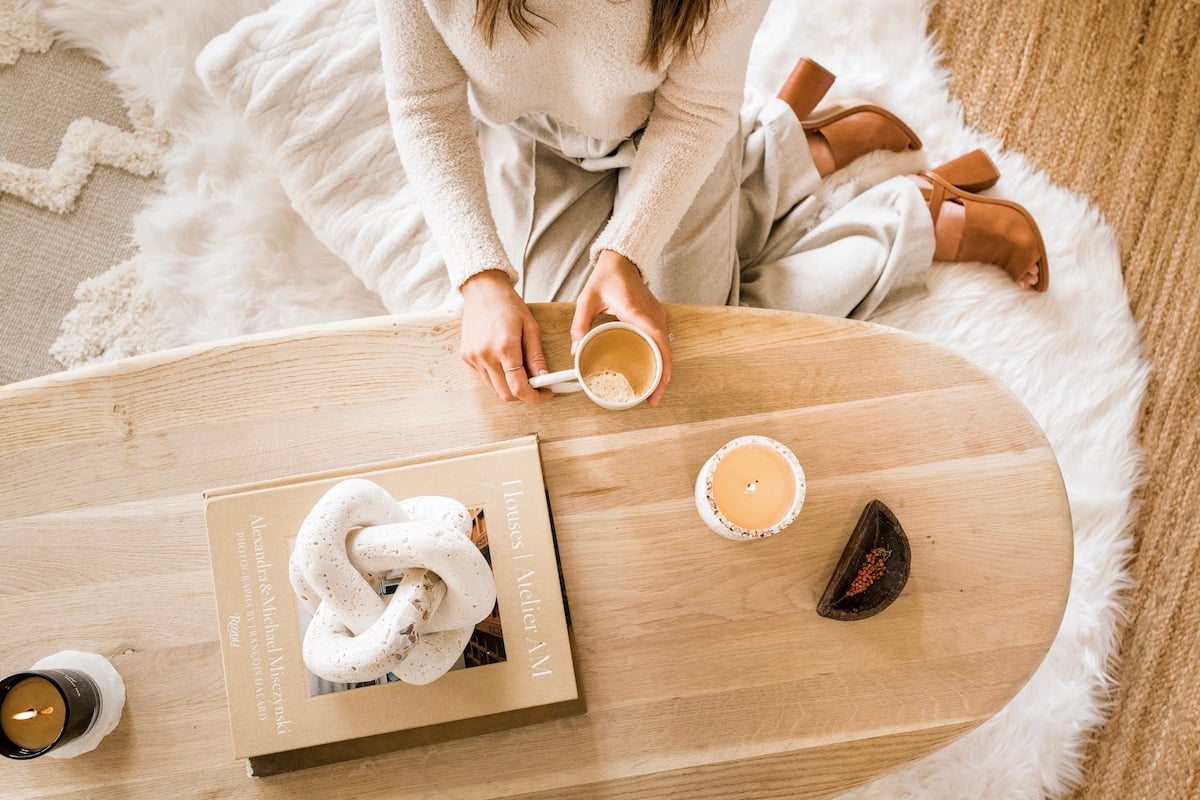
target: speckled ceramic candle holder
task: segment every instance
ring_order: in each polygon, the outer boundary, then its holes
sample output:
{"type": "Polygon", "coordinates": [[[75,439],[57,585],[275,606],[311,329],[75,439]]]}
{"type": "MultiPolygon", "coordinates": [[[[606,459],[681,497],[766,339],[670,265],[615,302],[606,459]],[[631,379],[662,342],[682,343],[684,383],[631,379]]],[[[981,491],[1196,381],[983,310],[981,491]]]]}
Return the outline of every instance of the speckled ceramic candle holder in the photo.
{"type": "Polygon", "coordinates": [[[695,487],[695,501],[699,515],[709,529],[725,538],[738,541],[764,538],[779,533],[792,524],[800,512],[806,495],[805,475],[797,458],[790,449],[778,441],[764,436],[753,435],[736,438],[724,445],[704,464],[698,476],[695,487]],[[746,446],[763,446],[776,452],[790,468],[794,482],[794,493],[790,508],[774,523],[766,527],[748,528],[733,522],[723,513],[714,496],[714,477],[719,464],[732,450],[746,446]]]}

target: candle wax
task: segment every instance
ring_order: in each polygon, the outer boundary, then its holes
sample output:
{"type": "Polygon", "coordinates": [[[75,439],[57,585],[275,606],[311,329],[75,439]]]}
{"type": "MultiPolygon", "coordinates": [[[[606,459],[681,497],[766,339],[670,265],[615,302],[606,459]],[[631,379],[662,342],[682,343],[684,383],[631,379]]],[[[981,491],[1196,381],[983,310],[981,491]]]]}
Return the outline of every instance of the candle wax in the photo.
{"type": "Polygon", "coordinates": [[[757,444],[748,444],[735,447],[725,454],[716,466],[713,475],[713,500],[724,516],[733,524],[749,530],[765,529],[775,525],[786,516],[795,501],[796,479],[791,466],[784,457],[771,447],[757,444]]]}
{"type": "Polygon", "coordinates": [[[66,725],[65,701],[56,687],[43,677],[29,677],[20,681],[10,689],[0,704],[0,727],[7,738],[15,745],[33,751],[42,750],[56,741],[66,725]]]}

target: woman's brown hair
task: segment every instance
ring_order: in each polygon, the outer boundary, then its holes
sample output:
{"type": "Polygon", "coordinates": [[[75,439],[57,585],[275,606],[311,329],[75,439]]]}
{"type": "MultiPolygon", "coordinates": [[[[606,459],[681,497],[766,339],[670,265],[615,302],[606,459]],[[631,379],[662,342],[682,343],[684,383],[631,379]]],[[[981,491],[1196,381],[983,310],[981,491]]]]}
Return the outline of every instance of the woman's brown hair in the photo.
{"type": "MultiPolygon", "coordinates": [[[[651,0],[651,13],[649,31],[641,61],[651,69],[658,70],[667,54],[689,52],[696,37],[703,31],[715,0],[651,0]]],[[[527,7],[528,0],[476,0],[475,23],[489,47],[493,46],[496,24],[502,10],[516,30],[526,39],[538,32],[538,25],[529,19],[530,15],[547,22],[548,20],[527,7]]]]}

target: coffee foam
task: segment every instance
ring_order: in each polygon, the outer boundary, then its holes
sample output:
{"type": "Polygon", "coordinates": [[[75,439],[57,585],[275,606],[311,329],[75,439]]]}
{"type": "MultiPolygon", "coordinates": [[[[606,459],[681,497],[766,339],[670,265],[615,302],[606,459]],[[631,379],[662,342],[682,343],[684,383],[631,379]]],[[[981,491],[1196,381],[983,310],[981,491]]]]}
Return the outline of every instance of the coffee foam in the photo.
{"type": "Polygon", "coordinates": [[[602,370],[588,375],[583,379],[590,391],[597,397],[607,402],[618,403],[628,403],[634,401],[637,395],[627,378],[620,373],[609,370],[602,370]]]}
{"type": "MultiPolygon", "coordinates": [[[[630,401],[651,388],[655,378],[656,362],[652,345],[635,332],[627,329],[614,328],[601,331],[587,341],[579,355],[578,364],[580,373],[591,390],[589,379],[593,376],[604,374],[618,376],[624,380],[632,394],[625,399],[630,401]]],[[[605,398],[613,402],[622,402],[614,398],[605,398]]]]}

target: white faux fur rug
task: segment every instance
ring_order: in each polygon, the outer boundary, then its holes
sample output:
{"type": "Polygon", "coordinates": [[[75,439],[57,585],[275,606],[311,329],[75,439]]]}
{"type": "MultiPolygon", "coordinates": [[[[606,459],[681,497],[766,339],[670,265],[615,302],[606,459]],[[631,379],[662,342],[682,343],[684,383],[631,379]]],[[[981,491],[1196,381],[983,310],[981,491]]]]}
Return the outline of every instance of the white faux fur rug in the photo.
{"type": "MultiPolygon", "coordinates": [[[[1000,270],[958,265],[934,268],[928,298],[895,309],[876,321],[910,330],[959,351],[1009,385],[1042,424],[1058,456],[1069,494],[1075,527],[1076,563],[1065,620],[1047,659],[1023,691],[995,719],[936,754],[850,794],[858,798],[1036,798],[1060,795],[1082,780],[1080,757],[1086,741],[1104,721],[1112,688],[1109,680],[1130,550],[1131,495],[1140,476],[1135,426],[1147,376],[1137,332],[1128,309],[1114,234],[1086,200],[1055,186],[1018,154],[1004,153],[996,140],[965,127],[932,43],[926,40],[927,4],[918,0],[858,0],[821,4],[775,0],[752,55],[751,82],[772,93],[799,55],[810,55],[840,75],[833,94],[858,94],[882,103],[912,123],[927,144],[924,153],[865,157],[824,189],[831,208],[878,181],[983,145],[1005,173],[995,192],[1026,204],[1039,220],[1048,248],[1053,281],[1048,295],[1020,292],[1000,270]]],[[[36,7],[62,39],[88,49],[113,69],[112,78],[129,95],[156,108],[156,126],[171,133],[173,143],[164,160],[165,188],[136,219],[135,239],[142,252],[133,262],[91,284],[68,321],[56,352],[71,364],[241,334],[382,313],[386,308],[307,228],[235,117],[208,97],[192,67],[203,44],[271,0],[108,0],[100,11],[92,0],[37,0],[36,7]]]]}

